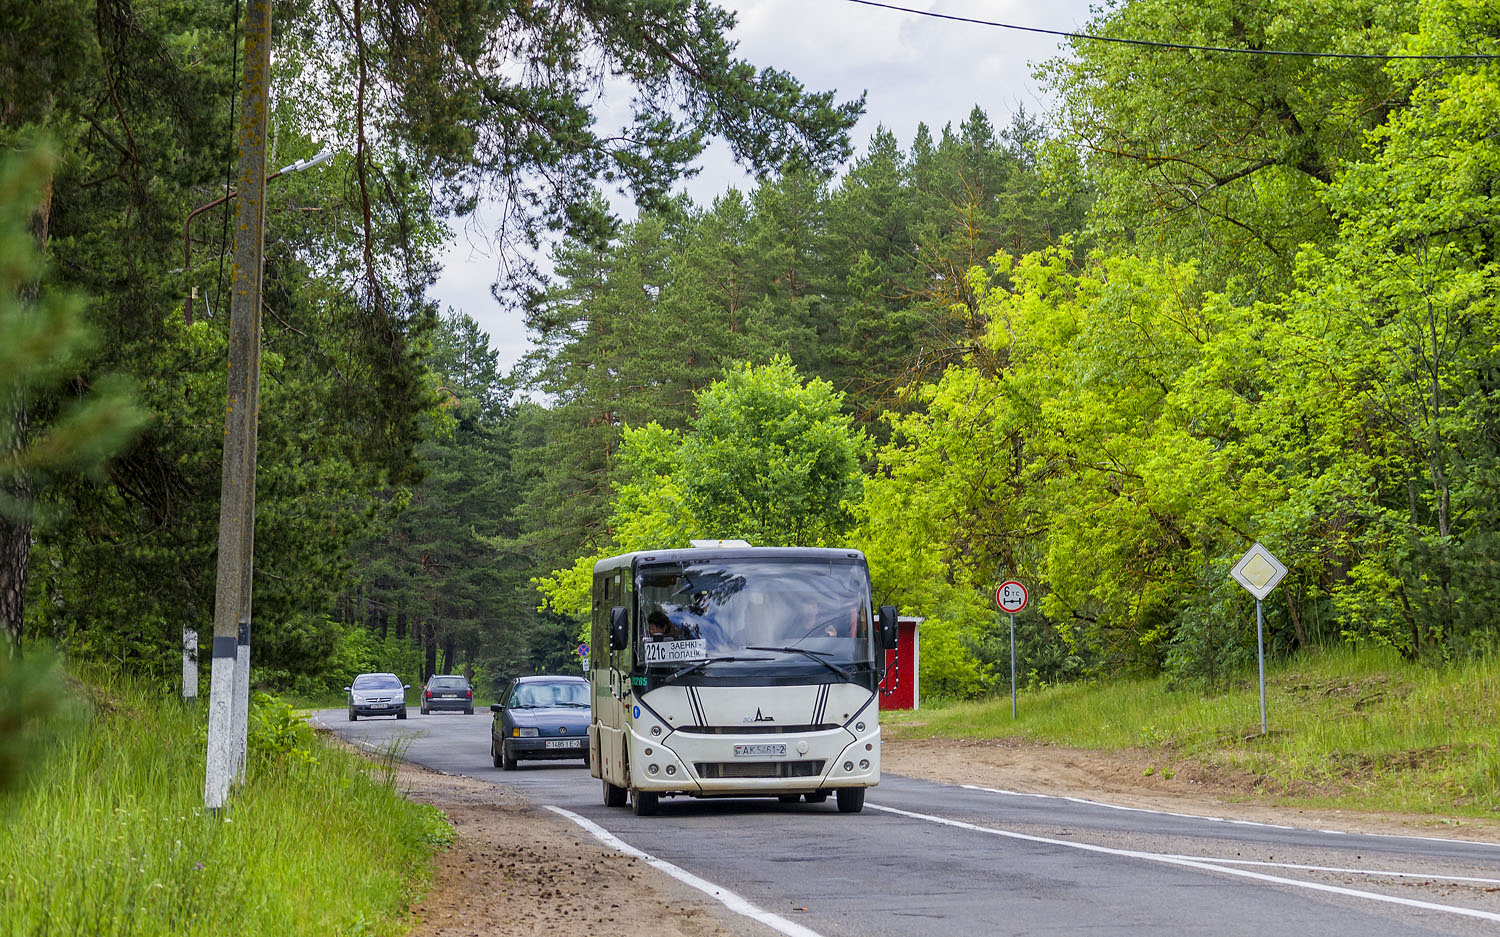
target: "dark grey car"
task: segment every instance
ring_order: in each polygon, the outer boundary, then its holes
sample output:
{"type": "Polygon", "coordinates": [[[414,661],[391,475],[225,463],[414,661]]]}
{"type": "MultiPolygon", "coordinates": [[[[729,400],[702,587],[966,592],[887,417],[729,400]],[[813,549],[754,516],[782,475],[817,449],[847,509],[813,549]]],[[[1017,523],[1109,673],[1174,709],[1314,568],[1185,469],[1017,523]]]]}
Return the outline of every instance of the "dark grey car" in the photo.
{"type": "Polygon", "coordinates": [[[493,704],[492,739],[491,751],[493,764],[506,770],[514,770],[522,759],[563,759],[580,758],[588,765],[587,729],[590,719],[590,690],[587,680],[574,676],[527,676],[513,680],[500,703],[493,704]]]}
{"type": "Polygon", "coordinates": [[[344,687],[348,697],[348,721],[356,721],[358,716],[391,715],[398,719],[407,719],[405,692],[410,686],[402,683],[399,677],[390,673],[365,673],[356,677],[350,686],[344,687]]]}
{"type": "Polygon", "coordinates": [[[420,710],[423,715],[440,710],[456,711],[473,714],[473,691],[467,679],[461,675],[433,675],[428,680],[423,690],[420,710]]]}

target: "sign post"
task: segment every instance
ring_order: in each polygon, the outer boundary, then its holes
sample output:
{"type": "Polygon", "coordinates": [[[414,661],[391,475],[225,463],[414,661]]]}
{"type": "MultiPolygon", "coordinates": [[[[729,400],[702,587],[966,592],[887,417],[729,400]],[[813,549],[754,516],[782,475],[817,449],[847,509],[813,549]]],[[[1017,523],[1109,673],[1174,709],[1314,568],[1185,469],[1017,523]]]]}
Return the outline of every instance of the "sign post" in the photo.
{"type": "Polygon", "coordinates": [[[1263,625],[1262,601],[1287,574],[1287,568],[1258,541],[1239,559],[1231,571],[1231,576],[1256,598],[1257,642],[1261,724],[1263,735],[1267,730],[1264,669],[1263,625]]]}
{"type": "Polygon", "coordinates": [[[1009,614],[1010,624],[1010,653],[1013,720],[1017,718],[1016,661],[1015,646],[1015,614],[1026,607],[1029,597],[1025,586],[1015,581],[1005,581],[996,590],[997,605],[1009,614]]]}

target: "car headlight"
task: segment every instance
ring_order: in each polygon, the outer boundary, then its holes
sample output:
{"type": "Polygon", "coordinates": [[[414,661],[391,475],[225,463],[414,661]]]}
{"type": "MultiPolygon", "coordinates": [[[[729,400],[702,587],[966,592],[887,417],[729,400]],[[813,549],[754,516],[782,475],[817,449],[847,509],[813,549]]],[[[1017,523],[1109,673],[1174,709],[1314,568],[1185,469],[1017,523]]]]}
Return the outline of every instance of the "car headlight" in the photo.
{"type": "Polygon", "coordinates": [[[532,727],[517,727],[512,730],[513,737],[537,737],[539,734],[539,729],[532,727]]]}

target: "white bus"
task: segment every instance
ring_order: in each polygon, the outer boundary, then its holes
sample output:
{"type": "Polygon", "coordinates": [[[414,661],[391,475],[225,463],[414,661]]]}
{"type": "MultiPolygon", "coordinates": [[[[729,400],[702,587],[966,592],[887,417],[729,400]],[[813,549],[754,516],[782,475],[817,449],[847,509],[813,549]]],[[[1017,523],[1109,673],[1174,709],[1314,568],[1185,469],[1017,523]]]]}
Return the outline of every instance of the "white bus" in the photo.
{"type": "Polygon", "coordinates": [[[880,767],[879,691],[886,648],[895,647],[896,610],[884,605],[873,622],[870,583],[864,555],[845,549],[751,547],[739,541],[707,541],[688,549],[636,552],[599,561],[593,570],[591,655],[592,717],[588,732],[591,774],[602,780],[604,804],[623,807],[628,799],[636,814],[655,814],[661,797],[768,796],[819,803],[834,795],[840,812],[860,812],[866,789],[878,783],[880,767]]]}

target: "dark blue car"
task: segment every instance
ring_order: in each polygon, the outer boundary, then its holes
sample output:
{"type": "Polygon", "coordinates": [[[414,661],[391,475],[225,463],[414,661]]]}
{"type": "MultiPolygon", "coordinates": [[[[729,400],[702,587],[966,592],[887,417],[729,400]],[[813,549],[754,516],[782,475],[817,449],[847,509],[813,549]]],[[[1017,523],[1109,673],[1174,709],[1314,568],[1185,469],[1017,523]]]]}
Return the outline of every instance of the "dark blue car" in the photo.
{"type": "Polygon", "coordinates": [[[494,766],[513,771],[522,759],[581,759],[588,765],[587,729],[590,719],[590,690],[587,680],[574,676],[528,676],[516,678],[509,686],[501,702],[490,706],[493,712],[491,753],[494,766]]]}

